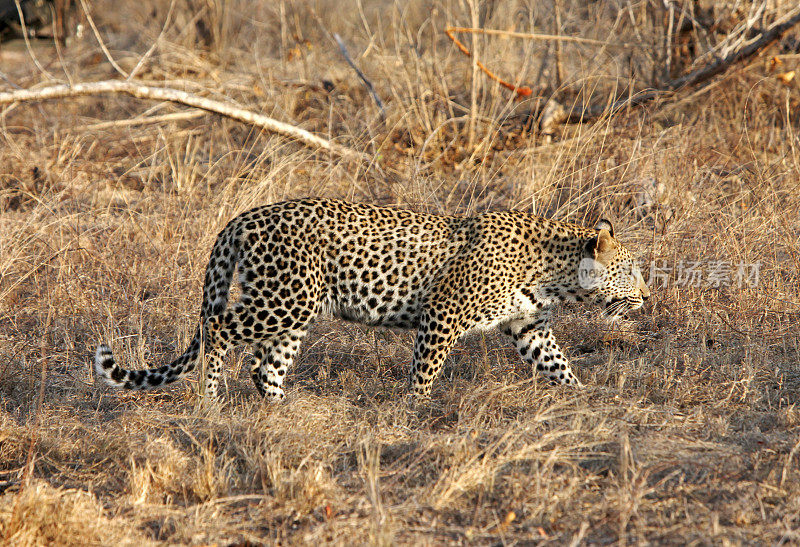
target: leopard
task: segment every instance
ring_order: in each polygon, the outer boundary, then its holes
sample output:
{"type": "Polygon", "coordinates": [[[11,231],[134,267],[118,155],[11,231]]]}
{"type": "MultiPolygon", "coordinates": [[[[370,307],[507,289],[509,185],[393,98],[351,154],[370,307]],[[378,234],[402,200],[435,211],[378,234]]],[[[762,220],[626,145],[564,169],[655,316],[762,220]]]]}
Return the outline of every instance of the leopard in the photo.
{"type": "Polygon", "coordinates": [[[314,319],[322,313],[372,326],[416,330],[409,379],[411,400],[428,399],[434,382],[456,342],[468,333],[497,329],[511,338],[521,358],[553,385],[583,386],[553,335],[553,311],[562,301],[599,305],[612,321],[642,307],[651,294],[632,254],[616,239],[612,222],[601,218],[592,228],[542,217],[521,210],[490,211],[472,216],[443,215],[325,198],[306,198],[259,206],[234,217],[217,236],[205,272],[199,323],[186,351],[167,365],[145,369],[126,369],[118,365],[109,346],[101,343],[94,356],[95,375],[114,388],[141,390],[165,386],[201,369],[203,391],[216,400],[225,357],[234,346],[251,346],[250,375],[258,392],[269,401],[285,399],[284,379],[314,319]],[[235,272],[239,283],[238,299],[229,303],[235,272]]]}

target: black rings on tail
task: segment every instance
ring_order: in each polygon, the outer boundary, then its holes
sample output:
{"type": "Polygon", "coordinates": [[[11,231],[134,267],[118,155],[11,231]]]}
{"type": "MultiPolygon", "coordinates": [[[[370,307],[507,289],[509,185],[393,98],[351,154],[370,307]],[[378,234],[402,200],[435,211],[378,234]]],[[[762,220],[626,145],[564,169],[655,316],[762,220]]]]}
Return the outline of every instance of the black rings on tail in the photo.
{"type": "Polygon", "coordinates": [[[107,345],[103,344],[97,348],[94,363],[94,369],[97,376],[110,386],[121,389],[138,390],[157,388],[181,379],[196,368],[200,360],[201,348],[201,334],[206,317],[222,313],[227,307],[229,292],[234,270],[239,259],[239,245],[236,231],[241,220],[237,216],[219,234],[213,247],[206,270],[200,325],[189,346],[183,354],[167,365],[141,370],[131,370],[125,369],[116,364],[112,351],[107,345]]]}
{"type": "Polygon", "coordinates": [[[186,352],[171,363],[157,368],[142,370],[126,370],[116,364],[112,351],[107,345],[102,344],[96,349],[94,364],[95,374],[109,386],[120,389],[141,390],[156,388],[174,382],[194,370],[199,352],[200,340],[199,331],[195,336],[186,352]]]}

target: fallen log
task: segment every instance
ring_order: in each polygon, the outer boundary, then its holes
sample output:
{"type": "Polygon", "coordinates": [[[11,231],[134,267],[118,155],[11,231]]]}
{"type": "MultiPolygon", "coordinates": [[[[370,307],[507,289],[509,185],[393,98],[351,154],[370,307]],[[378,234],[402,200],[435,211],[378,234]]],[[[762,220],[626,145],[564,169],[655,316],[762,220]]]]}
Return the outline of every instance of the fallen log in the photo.
{"type": "Polygon", "coordinates": [[[148,86],[126,81],[109,80],[89,83],[80,83],[72,85],[63,84],[34,89],[24,89],[7,92],[0,92],[0,105],[33,101],[38,101],[104,94],[126,94],[140,99],[159,100],[181,104],[224,116],[266,131],[294,139],[310,147],[324,150],[339,156],[365,160],[369,159],[366,155],[313,134],[306,130],[242,108],[221,101],[210,99],[176,89],[148,86]]]}

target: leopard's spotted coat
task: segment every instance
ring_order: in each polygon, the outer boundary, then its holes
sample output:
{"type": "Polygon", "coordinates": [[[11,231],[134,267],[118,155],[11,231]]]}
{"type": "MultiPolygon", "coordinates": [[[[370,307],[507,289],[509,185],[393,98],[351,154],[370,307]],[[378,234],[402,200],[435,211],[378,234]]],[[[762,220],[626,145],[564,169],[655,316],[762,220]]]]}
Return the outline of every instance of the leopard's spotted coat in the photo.
{"type": "Polygon", "coordinates": [[[116,364],[109,348],[101,344],[95,356],[95,372],[111,385],[129,389],[145,389],[169,384],[197,368],[203,347],[207,364],[206,391],[215,397],[226,351],[239,344],[249,344],[253,347],[252,378],[259,392],[272,399],[284,398],[283,381],[311,321],[322,312],[372,325],[417,329],[411,372],[413,393],[426,397],[454,343],[466,332],[496,327],[512,337],[522,357],[555,383],[580,384],[551,333],[551,310],[556,301],[590,301],[604,304],[612,316],[641,307],[649,292],[629,252],[616,241],[611,224],[601,220],[594,229],[546,219],[523,212],[490,212],[468,218],[435,215],[327,199],[303,199],[255,208],[231,220],[217,237],[206,271],[199,327],[185,353],[169,364],[147,370],[125,370],[116,364]],[[589,288],[579,277],[579,269],[588,258],[606,274],[589,288]],[[231,307],[227,303],[234,270],[238,270],[242,296],[231,307]]]}

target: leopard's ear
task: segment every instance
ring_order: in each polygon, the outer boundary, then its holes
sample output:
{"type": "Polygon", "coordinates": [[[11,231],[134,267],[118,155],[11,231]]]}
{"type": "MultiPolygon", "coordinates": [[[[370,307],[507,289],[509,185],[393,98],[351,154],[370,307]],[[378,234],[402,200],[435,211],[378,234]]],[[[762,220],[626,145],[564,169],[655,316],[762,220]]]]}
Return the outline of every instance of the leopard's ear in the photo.
{"type": "Polygon", "coordinates": [[[603,265],[607,265],[617,254],[619,245],[607,228],[604,227],[599,229],[598,235],[588,240],[584,248],[584,256],[595,260],[603,265]]]}
{"type": "Polygon", "coordinates": [[[607,230],[612,238],[614,237],[614,229],[612,224],[609,220],[605,219],[600,219],[595,226],[595,230],[599,231],[603,229],[607,230]]]}

